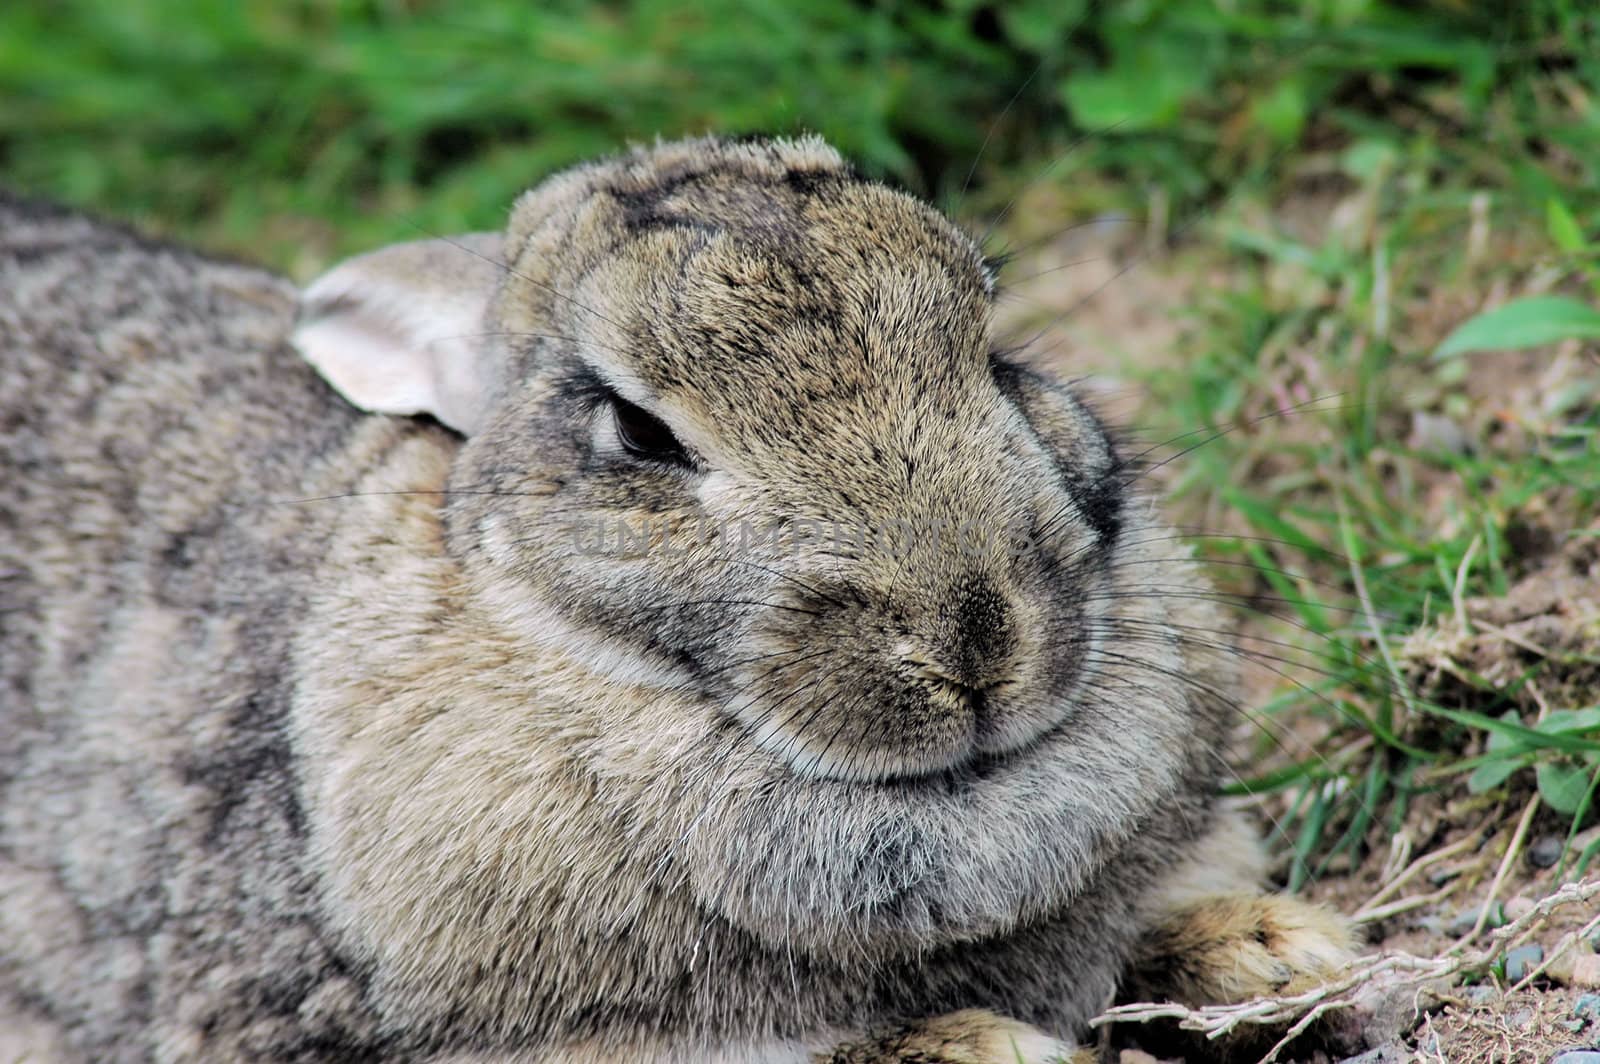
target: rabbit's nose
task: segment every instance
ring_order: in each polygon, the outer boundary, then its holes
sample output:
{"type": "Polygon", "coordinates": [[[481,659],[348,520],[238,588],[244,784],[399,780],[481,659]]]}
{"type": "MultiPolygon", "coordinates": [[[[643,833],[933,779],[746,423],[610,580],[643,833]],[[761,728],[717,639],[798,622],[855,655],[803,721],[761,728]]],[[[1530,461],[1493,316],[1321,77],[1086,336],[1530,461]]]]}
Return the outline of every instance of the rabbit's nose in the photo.
{"type": "Polygon", "coordinates": [[[1005,596],[989,577],[980,574],[969,577],[956,587],[952,600],[951,620],[953,625],[947,636],[947,655],[951,660],[953,680],[975,690],[985,689],[1005,680],[1013,668],[1013,659],[1017,649],[1016,612],[1005,596]]]}
{"type": "Polygon", "coordinates": [[[976,708],[990,690],[1012,681],[1017,651],[1015,609],[988,577],[979,575],[965,579],[950,596],[945,607],[937,616],[938,631],[925,633],[923,646],[902,653],[901,665],[908,675],[931,688],[941,689],[976,708]]]}

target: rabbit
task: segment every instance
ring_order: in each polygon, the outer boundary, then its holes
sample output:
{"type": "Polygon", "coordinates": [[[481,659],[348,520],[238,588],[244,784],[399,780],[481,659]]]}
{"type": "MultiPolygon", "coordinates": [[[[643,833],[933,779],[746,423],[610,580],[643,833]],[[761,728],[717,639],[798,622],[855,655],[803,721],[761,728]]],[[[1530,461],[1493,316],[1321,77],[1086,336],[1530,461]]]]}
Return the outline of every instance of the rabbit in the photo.
{"type": "Polygon", "coordinates": [[[995,270],[972,239],[919,199],[857,175],[825,141],[808,138],[658,142],[554,175],[517,199],[504,231],[406,242],[343,262],[307,287],[32,201],[0,199],[0,399],[5,485],[0,510],[0,1058],[49,1061],[1006,1062],[1076,1059],[1089,1022],[1122,988],[1204,1003],[1309,984],[1337,969],[1354,949],[1349,922],[1308,902],[1266,892],[1261,843],[1215,793],[1236,685],[1222,618],[1193,562],[1138,491],[1125,447],[1073,388],[994,342],[995,270]]]}

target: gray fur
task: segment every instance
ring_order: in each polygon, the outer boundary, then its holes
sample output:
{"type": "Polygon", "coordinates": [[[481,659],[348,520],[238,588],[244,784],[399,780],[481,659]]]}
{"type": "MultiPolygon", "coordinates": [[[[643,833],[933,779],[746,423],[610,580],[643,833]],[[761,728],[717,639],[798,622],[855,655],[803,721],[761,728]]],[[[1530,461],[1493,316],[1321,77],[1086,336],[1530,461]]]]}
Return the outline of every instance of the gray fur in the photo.
{"type": "Polygon", "coordinates": [[[63,1027],[66,1042],[86,1059],[205,1059],[262,1054],[290,1057],[371,1028],[358,980],[345,973],[319,924],[287,734],[289,643],[329,534],[329,511],[277,501],[347,490],[362,440],[429,431],[402,423],[364,424],[285,344],[297,297],[291,285],[255,269],[210,261],[38,205],[0,200],[0,402],[6,489],[0,504],[0,651],[6,685],[0,692],[0,990],[0,1011],[35,1012],[63,1027]],[[318,1000],[333,1020],[326,1030],[316,1017],[318,1000]]]}
{"type": "MultiPolygon", "coordinates": [[[[1231,680],[1224,656],[1183,633],[1220,627],[1205,602],[1140,590],[1196,584],[1191,566],[1126,488],[1112,441],[1065,387],[1023,370],[990,371],[989,276],[972,242],[922,204],[851,176],[831,149],[806,142],[665,144],[551,178],[516,206],[473,363],[485,374],[465,439],[427,419],[360,414],[290,346],[298,294],[284,281],[45,208],[0,200],[0,425],[7,490],[0,506],[0,1017],[67,1060],[448,1059],[516,1052],[525,1060],[784,1058],[922,1018],[999,1014],[1068,1039],[1109,999],[1151,918],[1148,900],[1212,826],[1211,787],[1231,680]],[[1032,529],[1037,543],[1018,560],[937,549],[774,552],[750,563],[711,548],[622,559],[578,552],[569,519],[970,516],[976,501],[992,523],[1032,529]],[[691,464],[668,468],[620,456],[592,391],[598,375],[671,424],[691,464]],[[983,701],[960,692],[1003,679],[983,701]]],[[[352,309],[335,301],[306,308],[306,327],[352,309]]]]}

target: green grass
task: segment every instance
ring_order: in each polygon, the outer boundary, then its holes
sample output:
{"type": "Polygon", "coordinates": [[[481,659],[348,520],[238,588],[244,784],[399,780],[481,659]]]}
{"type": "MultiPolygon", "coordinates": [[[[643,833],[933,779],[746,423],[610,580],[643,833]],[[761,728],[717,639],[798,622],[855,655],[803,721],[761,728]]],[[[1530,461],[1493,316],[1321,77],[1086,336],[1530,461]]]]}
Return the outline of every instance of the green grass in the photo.
{"type": "MultiPolygon", "coordinates": [[[[877,174],[925,193],[982,229],[1003,215],[996,242],[1025,252],[1071,222],[1112,211],[1140,217],[1209,282],[1171,310],[1184,324],[1180,355],[1150,374],[1151,406],[1173,433],[1208,425],[1230,430],[1173,465],[1176,506],[1233,534],[1198,541],[1228,593],[1289,623],[1269,631],[1316,657],[1263,708],[1263,768],[1248,785],[1288,791],[1296,883],[1355,856],[1402,820],[1417,794],[1471,785],[1493,799],[1537,790],[1573,828],[1592,819],[1595,752],[1588,738],[1536,720],[1526,697],[1550,663],[1513,682],[1464,679],[1444,693],[1422,689],[1402,641],[1436,624],[1464,596],[1505,594],[1530,566],[1529,528],[1570,533],[1600,509],[1600,376],[1592,336],[1558,393],[1529,409],[1490,411],[1469,387],[1514,345],[1583,333],[1600,286],[1600,21],[1583,0],[1524,3],[1230,0],[869,3],[863,0],[448,4],[435,0],[299,3],[145,0],[118,5],[24,0],[0,7],[0,180],[309,276],[340,255],[430,231],[496,227],[516,193],[555,168],[660,133],[820,130],[877,174]],[[1499,293],[1555,292],[1578,312],[1485,322],[1454,357],[1435,357],[1450,331],[1499,293]],[[1273,752],[1270,725],[1299,713],[1327,718],[1330,735],[1319,755],[1273,752]],[[1453,449],[1411,438],[1415,417],[1456,426],[1471,446],[1453,449]],[[1331,189],[1350,210],[1298,225],[1292,209],[1331,189]]],[[[1589,710],[1594,691],[1554,709],[1589,710]]]]}
{"type": "Polygon", "coordinates": [[[79,203],[99,205],[215,247],[246,251],[303,274],[335,256],[415,232],[495,226],[512,198],[538,176],[634,139],[681,133],[820,130],[872,171],[946,201],[957,201],[980,146],[987,142],[979,180],[1015,172],[1082,141],[1055,169],[1058,179],[1091,172],[1143,191],[1158,186],[1178,208],[1281,169],[1312,143],[1333,136],[1426,153],[1449,135],[1474,169],[1543,194],[1558,177],[1522,162],[1532,148],[1584,160],[1600,155],[1596,128],[1539,98],[1563,90],[1560,79],[1529,81],[1524,73],[1548,61],[1573,85],[1592,84],[1593,64],[1576,46],[1586,27],[1578,0],[1503,5],[1325,0],[1087,4],[1087,0],[880,2],[861,0],[552,1],[332,0],[322,3],[142,0],[113,5],[76,0],[20,0],[0,7],[0,167],[9,182],[79,203]]]}
{"type": "MultiPolygon", "coordinates": [[[[1600,369],[1596,362],[1599,197],[1592,172],[1576,180],[1502,180],[1545,164],[1534,151],[1503,159],[1492,173],[1472,169],[1472,142],[1408,143],[1402,126],[1386,133],[1382,155],[1361,139],[1335,155],[1352,202],[1371,205],[1325,227],[1314,245],[1290,234],[1268,212],[1231,205],[1206,223],[1203,250],[1228,265],[1229,283],[1191,305],[1183,372],[1151,375],[1154,404],[1178,425],[1207,424],[1230,430],[1184,458],[1174,492],[1197,513],[1226,513],[1228,535],[1202,539],[1201,553],[1227,565],[1218,575],[1240,599],[1284,621],[1298,661],[1275,704],[1261,708],[1263,755],[1278,737],[1271,721],[1306,712],[1332,720],[1330,737],[1314,751],[1285,746],[1291,761],[1234,789],[1288,788],[1296,792],[1281,829],[1295,852],[1291,880],[1301,884],[1401,827],[1411,800],[1425,791],[1537,792],[1551,819],[1567,823],[1569,839],[1592,820],[1600,760],[1600,654],[1536,659],[1514,680],[1459,674],[1443,693],[1418,689],[1427,653],[1403,654],[1406,637],[1447,623],[1458,600],[1503,595],[1545,558],[1525,546],[1531,534],[1593,535],[1600,508],[1600,369]],[[1550,343],[1568,337],[1587,342],[1574,368],[1533,406],[1495,407],[1495,394],[1468,399],[1474,376],[1492,373],[1507,349],[1537,347],[1536,373],[1556,358],[1550,343]],[[1566,294],[1518,300],[1500,311],[1472,316],[1487,292],[1532,284],[1566,294]],[[1414,415],[1446,419],[1461,431],[1455,447],[1411,436],[1414,415]],[[1538,721],[1528,691],[1548,679],[1563,699],[1538,721]],[[1441,301],[1462,307],[1452,336],[1428,311],[1441,301]],[[1560,685],[1563,674],[1593,676],[1582,686],[1560,685]],[[1473,253],[1475,220],[1485,245],[1473,253]]],[[[1570,855],[1577,872],[1594,854],[1570,855]]]]}

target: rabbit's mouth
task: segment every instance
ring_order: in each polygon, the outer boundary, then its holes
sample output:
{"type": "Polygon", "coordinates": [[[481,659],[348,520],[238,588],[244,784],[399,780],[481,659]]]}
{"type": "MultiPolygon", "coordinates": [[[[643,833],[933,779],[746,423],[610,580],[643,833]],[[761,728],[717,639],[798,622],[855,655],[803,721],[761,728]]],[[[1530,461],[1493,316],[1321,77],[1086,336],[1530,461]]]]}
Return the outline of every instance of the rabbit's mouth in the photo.
{"type": "Polygon", "coordinates": [[[722,804],[688,841],[696,895],[757,936],[820,950],[847,947],[910,952],[1008,931],[1024,921],[1043,919],[1083,891],[1105,859],[1161,809],[1170,809],[1193,785],[1204,746],[1191,735],[1195,721],[1175,702],[1093,708],[1088,700],[1028,742],[997,752],[976,751],[937,771],[828,776],[802,773],[786,763],[750,766],[722,792],[722,804]]]}
{"type": "Polygon", "coordinates": [[[934,664],[917,657],[902,657],[901,664],[909,680],[923,688],[932,702],[951,712],[964,712],[981,721],[991,714],[993,702],[1004,698],[1008,691],[1014,690],[1019,682],[1014,675],[1003,675],[996,678],[987,678],[974,682],[946,672],[934,664]]]}
{"type": "MultiPolygon", "coordinates": [[[[798,625],[787,615],[763,617],[744,640],[761,664],[738,678],[725,705],[746,730],[747,739],[799,779],[867,784],[939,781],[992,771],[1062,727],[1075,714],[1076,697],[1086,678],[1086,646],[1059,639],[1047,648],[1036,634],[1043,629],[1038,608],[1021,602],[1009,605],[1003,620],[975,637],[958,624],[948,638],[933,637],[887,614],[836,595],[836,605],[806,603],[795,608],[807,623],[798,625]]],[[[1057,611],[1056,626],[1065,631],[1090,630],[1072,612],[1057,611]]]]}

